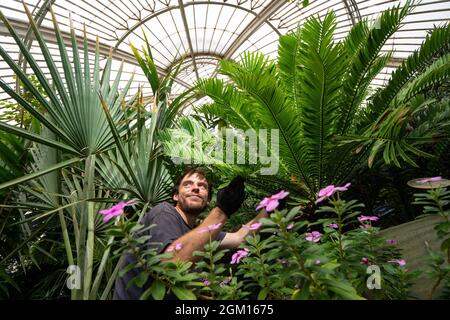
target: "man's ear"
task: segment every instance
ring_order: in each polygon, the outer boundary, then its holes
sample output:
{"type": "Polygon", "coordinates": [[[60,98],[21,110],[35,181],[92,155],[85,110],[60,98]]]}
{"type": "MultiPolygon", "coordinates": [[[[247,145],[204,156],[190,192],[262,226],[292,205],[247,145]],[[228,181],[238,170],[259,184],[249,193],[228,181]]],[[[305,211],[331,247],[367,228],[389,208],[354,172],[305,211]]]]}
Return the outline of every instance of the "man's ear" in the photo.
{"type": "Polygon", "coordinates": [[[176,202],[178,202],[178,193],[177,193],[173,195],[173,200],[176,202]]]}

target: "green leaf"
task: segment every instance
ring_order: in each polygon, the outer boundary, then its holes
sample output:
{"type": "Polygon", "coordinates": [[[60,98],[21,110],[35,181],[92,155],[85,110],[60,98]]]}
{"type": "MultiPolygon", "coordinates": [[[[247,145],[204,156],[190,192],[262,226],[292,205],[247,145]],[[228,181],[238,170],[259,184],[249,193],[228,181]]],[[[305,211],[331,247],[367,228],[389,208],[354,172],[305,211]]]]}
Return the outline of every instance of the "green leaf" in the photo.
{"type": "Polygon", "coordinates": [[[127,286],[127,288],[131,287],[130,284],[131,283],[136,285],[141,288],[142,288],[147,281],[149,277],[148,273],[146,272],[140,272],[137,276],[133,278],[127,286]]]}
{"type": "Polygon", "coordinates": [[[180,300],[195,300],[197,299],[193,292],[192,291],[188,289],[183,287],[179,287],[175,286],[176,287],[172,287],[171,290],[180,300]]]}
{"type": "Polygon", "coordinates": [[[441,245],[441,250],[445,252],[447,250],[450,248],[450,238],[449,238],[445,240],[444,240],[441,245]]]}
{"type": "Polygon", "coordinates": [[[152,295],[153,299],[157,300],[161,300],[164,298],[166,290],[164,283],[160,280],[156,278],[153,282],[152,286],[144,292],[140,298],[140,300],[147,300],[150,294],[152,295]]]}
{"type": "Polygon", "coordinates": [[[0,130],[11,133],[16,135],[30,140],[39,143],[61,150],[69,152],[73,154],[80,154],[77,151],[68,145],[61,143],[51,139],[48,139],[40,135],[35,134],[15,126],[10,125],[0,121],[0,130]]]}
{"type": "Polygon", "coordinates": [[[306,300],[309,298],[310,294],[310,283],[307,281],[306,280],[302,287],[295,296],[293,294],[293,299],[296,300],[306,300]]]}
{"type": "Polygon", "coordinates": [[[258,300],[265,300],[266,297],[270,290],[269,288],[265,287],[266,288],[262,288],[258,294],[257,299],[258,300]]]}
{"type": "Polygon", "coordinates": [[[354,287],[344,279],[334,280],[336,279],[324,279],[323,282],[324,282],[328,285],[330,290],[336,293],[336,294],[342,298],[352,300],[365,300],[365,298],[361,297],[362,296],[358,295],[354,287]]]}
{"type": "Polygon", "coordinates": [[[29,174],[13,180],[0,184],[0,190],[6,188],[19,184],[23,183],[36,178],[44,175],[54,171],[65,167],[76,163],[84,159],[76,157],[69,160],[64,161],[51,166],[43,170],[29,174]]]}

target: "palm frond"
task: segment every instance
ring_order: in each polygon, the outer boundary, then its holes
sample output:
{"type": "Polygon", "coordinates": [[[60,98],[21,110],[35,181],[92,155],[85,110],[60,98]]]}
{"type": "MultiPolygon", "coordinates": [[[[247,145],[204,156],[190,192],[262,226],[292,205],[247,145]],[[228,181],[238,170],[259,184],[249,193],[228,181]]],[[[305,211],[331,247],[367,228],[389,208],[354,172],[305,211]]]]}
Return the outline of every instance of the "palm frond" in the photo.
{"type": "MultiPolygon", "coordinates": [[[[16,94],[5,83],[0,81],[1,87],[24,108],[28,111],[53,133],[62,142],[46,143],[55,147],[59,144],[66,144],[65,150],[70,152],[87,155],[105,150],[114,142],[105,116],[102,110],[97,92],[101,91],[111,107],[111,113],[115,119],[122,114],[118,111],[131,82],[127,84],[122,92],[118,95],[118,84],[122,73],[119,71],[112,85],[109,85],[111,58],[109,58],[103,72],[100,72],[99,61],[98,42],[94,56],[94,65],[90,66],[86,34],[84,36],[84,59],[81,63],[79,50],[73,27],[71,31],[71,39],[73,47],[73,62],[69,60],[68,52],[55,16],[51,9],[52,17],[63,72],[57,69],[55,60],[37,26],[26,5],[24,5],[34,35],[43,55],[47,67],[52,78],[52,83],[48,80],[28,49],[2,13],[0,17],[5,24],[37,78],[44,91],[45,95],[38,90],[4,49],[0,47],[0,54],[12,69],[23,84],[24,88],[30,92],[43,107],[46,113],[40,111],[16,94]]],[[[39,143],[47,142],[30,134],[26,135],[22,132],[9,128],[5,123],[0,123],[3,129],[23,136],[39,143]]],[[[125,128],[121,126],[118,131],[122,132],[125,128]]]]}

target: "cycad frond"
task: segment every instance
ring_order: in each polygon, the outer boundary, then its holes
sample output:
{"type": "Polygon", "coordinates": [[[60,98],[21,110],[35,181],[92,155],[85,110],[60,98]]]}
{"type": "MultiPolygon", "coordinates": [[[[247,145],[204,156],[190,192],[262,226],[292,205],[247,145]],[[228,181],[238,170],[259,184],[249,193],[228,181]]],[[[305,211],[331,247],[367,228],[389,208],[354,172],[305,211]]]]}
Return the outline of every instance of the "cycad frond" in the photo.
{"type": "Polygon", "coordinates": [[[280,158],[282,158],[287,170],[293,174],[301,177],[310,190],[314,190],[315,188],[307,171],[303,158],[300,130],[298,123],[298,111],[288,101],[283,86],[277,78],[275,64],[270,62],[260,54],[245,54],[242,64],[226,61],[222,62],[222,66],[221,71],[231,79],[232,79],[249,103],[245,105],[248,109],[250,107],[259,114],[262,128],[279,130],[280,144],[280,158]]]}
{"type": "Polygon", "coordinates": [[[340,102],[340,115],[337,126],[338,133],[342,135],[347,133],[353,122],[354,116],[362,101],[366,98],[367,88],[375,75],[371,70],[379,59],[379,53],[386,41],[400,28],[402,20],[410,13],[413,7],[414,1],[408,0],[403,8],[399,6],[388,10],[382,13],[379,21],[379,25],[372,28],[368,34],[367,39],[359,49],[358,53],[354,56],[348,69],[348,72],[343,81],[342,95],[340,102]]]}
{"type": "Polygon", "coordinates": [[[299,28],[296,32],[280,37],[278,51],[278,63],[279,75],[281,82],[284,86],[286,94],[291,103],[296,109],[300,109],[300,103],[299,99],[300,93],[300,66],[301,62],[299,57],[300,55],[300,49],[301,29],[299,28]]]}
{"type": "Polygon", "coordinates": [[[391,103],[395,97],[404,86],[409,81],[417,75],[424,71],[428,67],[438,58],[445,54],[450,48],[450,24],[446,26],[433,29],[419,48],[404,61],[401,66],[394,71],[386,87],[374,96],[370,107],[368,108],[375,116],[381,114],[391,103]]]}
{"type": "Polygon", "coordinates": [[[244,96],[231,85],[227,85],[221,79],[207,79],[203,80],[200,80],[197,85],[198,86],[197,91],[202,94],[206,95],[213,99],[214,103],[209,105],[205,105],[197,109],[202,113],[208,113],[219,117],[229,123],[233,123],[234,127],[245,130],[252,128],[256,128],[260,126],[259,116],[257,110],[245,106],[249,103],[244,96]]]}
{"type": "Polygon", "coordinates": [[[333,38],[336,23],[334,13],[330,12],[321,20],[314,18],[308,19],[303,28],[299,59],[302,64],[300,75],[302,85],[299,98],[301,106],[299,122],[303,132],[302,138],[303,142],[302,154],[309,169],[309,174],[317,184],[317,189],[323,182],[323,169],[324,159],[330,145],[330,140],[333,134],[333,123],[336,117],[336,110],[338,106],[339,90],[341,86],[341,78],[343,69],[341,49],[341,45],[334,45],[333,38]]]}
{"type": "Polygon", "coordinates": [[[417,95],[425,91],[438,84],[440,84],[446,81],[450,78],[450,52],[435,61],[428,67],[419,75],[414,79],[408,82],[397,94],[391,103],[393,107],[400,105],[408,103],[409,100],[413,98],[417,95]]]}

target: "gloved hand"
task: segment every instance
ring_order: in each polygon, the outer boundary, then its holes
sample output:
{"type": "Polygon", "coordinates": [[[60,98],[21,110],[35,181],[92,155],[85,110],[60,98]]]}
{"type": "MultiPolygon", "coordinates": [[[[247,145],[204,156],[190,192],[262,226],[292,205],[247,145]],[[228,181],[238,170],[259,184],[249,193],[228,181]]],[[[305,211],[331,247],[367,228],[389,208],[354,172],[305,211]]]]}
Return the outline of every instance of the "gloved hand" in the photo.
{"type": "Polygon", "coordinates": [[[226,213],[228,217],[229,217],[239,209],[243,202],[245,197],[245,191],[244,180],[242,176],[237,176],[230,182],[228,186],[218,191],[217,197],[216,206],[226,213]]]}

